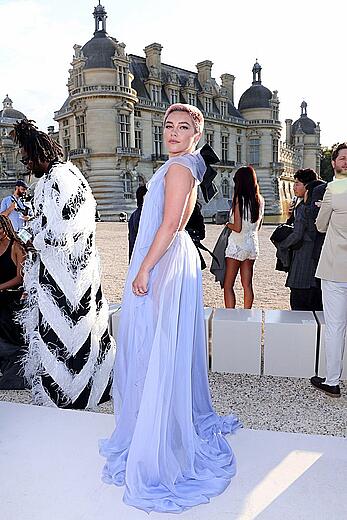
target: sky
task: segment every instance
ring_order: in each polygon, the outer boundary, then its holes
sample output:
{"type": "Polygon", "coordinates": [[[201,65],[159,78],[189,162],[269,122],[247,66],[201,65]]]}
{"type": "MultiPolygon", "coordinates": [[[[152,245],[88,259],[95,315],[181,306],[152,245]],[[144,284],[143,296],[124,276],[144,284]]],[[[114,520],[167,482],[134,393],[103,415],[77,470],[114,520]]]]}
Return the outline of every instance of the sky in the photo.
{"type": "MultiPolygon", "coordinates": [[[[101,0],[108,14],[107,31],[109,35],[126,44],[126,53],[144,56],[143,48],[154,42],[162,44],[162,62],[194,71],[197,63],[207,59],[213,62],[212,75],[219,83],[223,72],[235,75],[235,106],[242,94],[252,83],[252,68],[257,58],[262,67],[262,83],[271,90],[277,90],[280,101],[280,118],[284,128],[287,117],[295,121],[300,115],[300,106],[303,99],[308,103],[307,115],[321,126],[321,142],[323,146],[332,146],[335,142],[347,141],[347,105],[345,101],[347,77],[345,58],[346,41],[343,9],[344,1],[332,0],[320,8],[320,3],[296,0],[286,3],[276,0],[251,0],[240,2],[229,0],[140,0],[101,0]]],[[[94,30],[93,11],[99,0],[0,0],[0,103],[8,93],[13,102],[13,107],[36,121],[39,127],[44,130],[51,125],[57,126],[53,119],[55,111],[61,107],[67,96],[68,71],[72,60],[74,44],[82,45],[92,38],[94,30]]]]}

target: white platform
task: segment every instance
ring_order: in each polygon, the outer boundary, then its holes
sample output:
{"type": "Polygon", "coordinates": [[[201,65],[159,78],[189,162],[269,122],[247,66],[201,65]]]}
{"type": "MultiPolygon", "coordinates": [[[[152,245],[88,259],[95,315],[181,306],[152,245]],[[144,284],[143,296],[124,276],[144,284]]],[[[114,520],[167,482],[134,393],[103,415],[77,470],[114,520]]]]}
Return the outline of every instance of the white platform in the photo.
{"type": "MultiPolygon", "coordinates": [[[[325,348],[325,326],[324,311],[315,311],[315,314],[320,327],[320,338],[318,354],[319,354],[318,373],[319,376],[324,377],[326,376],[326,371],[325,348]]],[[[347,380],[347,335],[346,340],[344,353],[343,368],[341,379],[343,380],[347,380]]]]}
{"type": "Polygon", "coordinates": [[[110,304],[109,305],[109,333],[116,339],[118,328],[119,319],[120,315],[121,305],[116,303],[112,303],[110,304]]]}
{"type": "Polygon", "coordinates": [[[309,311],[297,311],[265,310],[264,337],[264,374],[271,375],[293,377],[311,377],[315,372],[316,345],[317,337],[317,324],[313,313],[309,311]]]}
{"type": "Polygon", "coordinates": [[[262,314],[261,310],[254,309],[250,310],[240,309],[223,309],[219,308],[215,310],[212,320],[212,371],[237,373],[260,374],[261,364],[261,346],[262,314]]]}
{"type": "MultiPolygon", "coordinates": [[[[98,439],[108,436],[113,431],[114,421],[111,415],[72,411],[0,402],[0,519],[6,520],[148,520],[148,514],[122,504],[123,489],[103,484],[100,480],[103,459],[99,456],[97,448],[98,439]]],[[[347,519],[347,438],[255,431],[245,429],[228,438],[237,456],[238,472],[232,483],[222,495],[213,499],[210,504],[198,506],[182,514],[178,518],[190,520],[302,520],[309,518],[316,520],[347,519]]],[[[150,519],[173,519],[173,515],[152,513],[150,519]]]]}
{"type": "Polygon", "coordinates": [[[211,349],[211,334],[212,322],[213,308],[209,307],[205,307],[204,310],[204,317],[205,333],[206,349],[207,361],[208,367],[210,367],[211,349]]]}

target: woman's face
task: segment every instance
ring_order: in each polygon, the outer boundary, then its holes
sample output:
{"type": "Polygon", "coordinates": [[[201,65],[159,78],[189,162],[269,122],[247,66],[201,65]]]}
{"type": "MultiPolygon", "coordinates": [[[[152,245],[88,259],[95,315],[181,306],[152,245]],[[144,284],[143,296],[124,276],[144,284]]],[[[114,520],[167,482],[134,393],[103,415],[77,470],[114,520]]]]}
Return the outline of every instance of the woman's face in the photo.
{"type": "Polygon", "coordinates": [[[196,132],[191,116],[186,111],[172,111],[167,118],[164,127],[164,141],[170,157],[187,153],[191,153],[195,148],[196,145],[200,138],[201,134],[196,132]]]}
{"type": "Polygon", "coordinates": [[[1,224],[0,225],[0,241],[1,241],[7,238],[7,236],[1,224]]]}
{"type": "Polygon", "coordinates": [[[295,196],[300,197],[300,198],[304,197],[306,190],[305,185],[297,179],[295,179],[294,186],[294,192],[295,196]]]}

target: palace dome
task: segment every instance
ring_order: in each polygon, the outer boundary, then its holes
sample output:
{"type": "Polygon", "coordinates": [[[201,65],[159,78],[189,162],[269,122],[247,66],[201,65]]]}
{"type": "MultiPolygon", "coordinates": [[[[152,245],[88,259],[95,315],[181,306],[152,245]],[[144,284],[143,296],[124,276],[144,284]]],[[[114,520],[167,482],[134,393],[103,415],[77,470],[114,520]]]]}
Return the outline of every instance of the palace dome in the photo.
{"type": "Polygon", "coordinates": [[[3,110],[0,111],[0,119],[4,118],[8,119],[12,119],[15,121],[14,122],[18,120],[26,119],[26,117],[23,113],[19,111],[14,109],[12,105],[13,103],[11,99],[10,99],[8,95],[7,94],[5,98],[3,101],[3,110]]]}
{"type": "Polygon", "coordinates": [[[115,68],[112,58],[114,56],[117,45],[115,41],[111,38],[103,31],[99,31],[95,33],[94,37],[85,44],[82,48],[83,55],[87,60],[84,69],[92,68],[115,68]]]}

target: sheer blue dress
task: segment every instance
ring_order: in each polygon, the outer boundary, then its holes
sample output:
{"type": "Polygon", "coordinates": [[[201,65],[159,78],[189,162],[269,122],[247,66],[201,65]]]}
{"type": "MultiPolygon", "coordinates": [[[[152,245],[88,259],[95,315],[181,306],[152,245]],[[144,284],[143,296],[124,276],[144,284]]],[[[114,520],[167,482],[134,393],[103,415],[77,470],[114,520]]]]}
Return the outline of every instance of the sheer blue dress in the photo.
{"type": "Polygon", "coordinates": [[[241,425],[233,415],[220,417],[213,410],[209,389],[206,357],[202,284],[200,261],[196,248],[186,231],[179,231],[169,248],[151,271],[148,294],[140,297],[133,294],[132,283],[163,219],[165,176],[171,164],[177,163],[188,168],[198,184],[205,173],[205,164],[199,152],[170,159],[157,171],[148,184],[138,232],[125,286],[117,343],[113,393],[116,419],[116,428],[110,439],[101,441],[100,452],[107,460],[103,470],[103,482],[125,487],[124,502],[148,512],[152,511],[178,513],[198,504],[209,502],[209,498],[224,492],[235,472],[235,457],[225,437],[241,425]]]}

